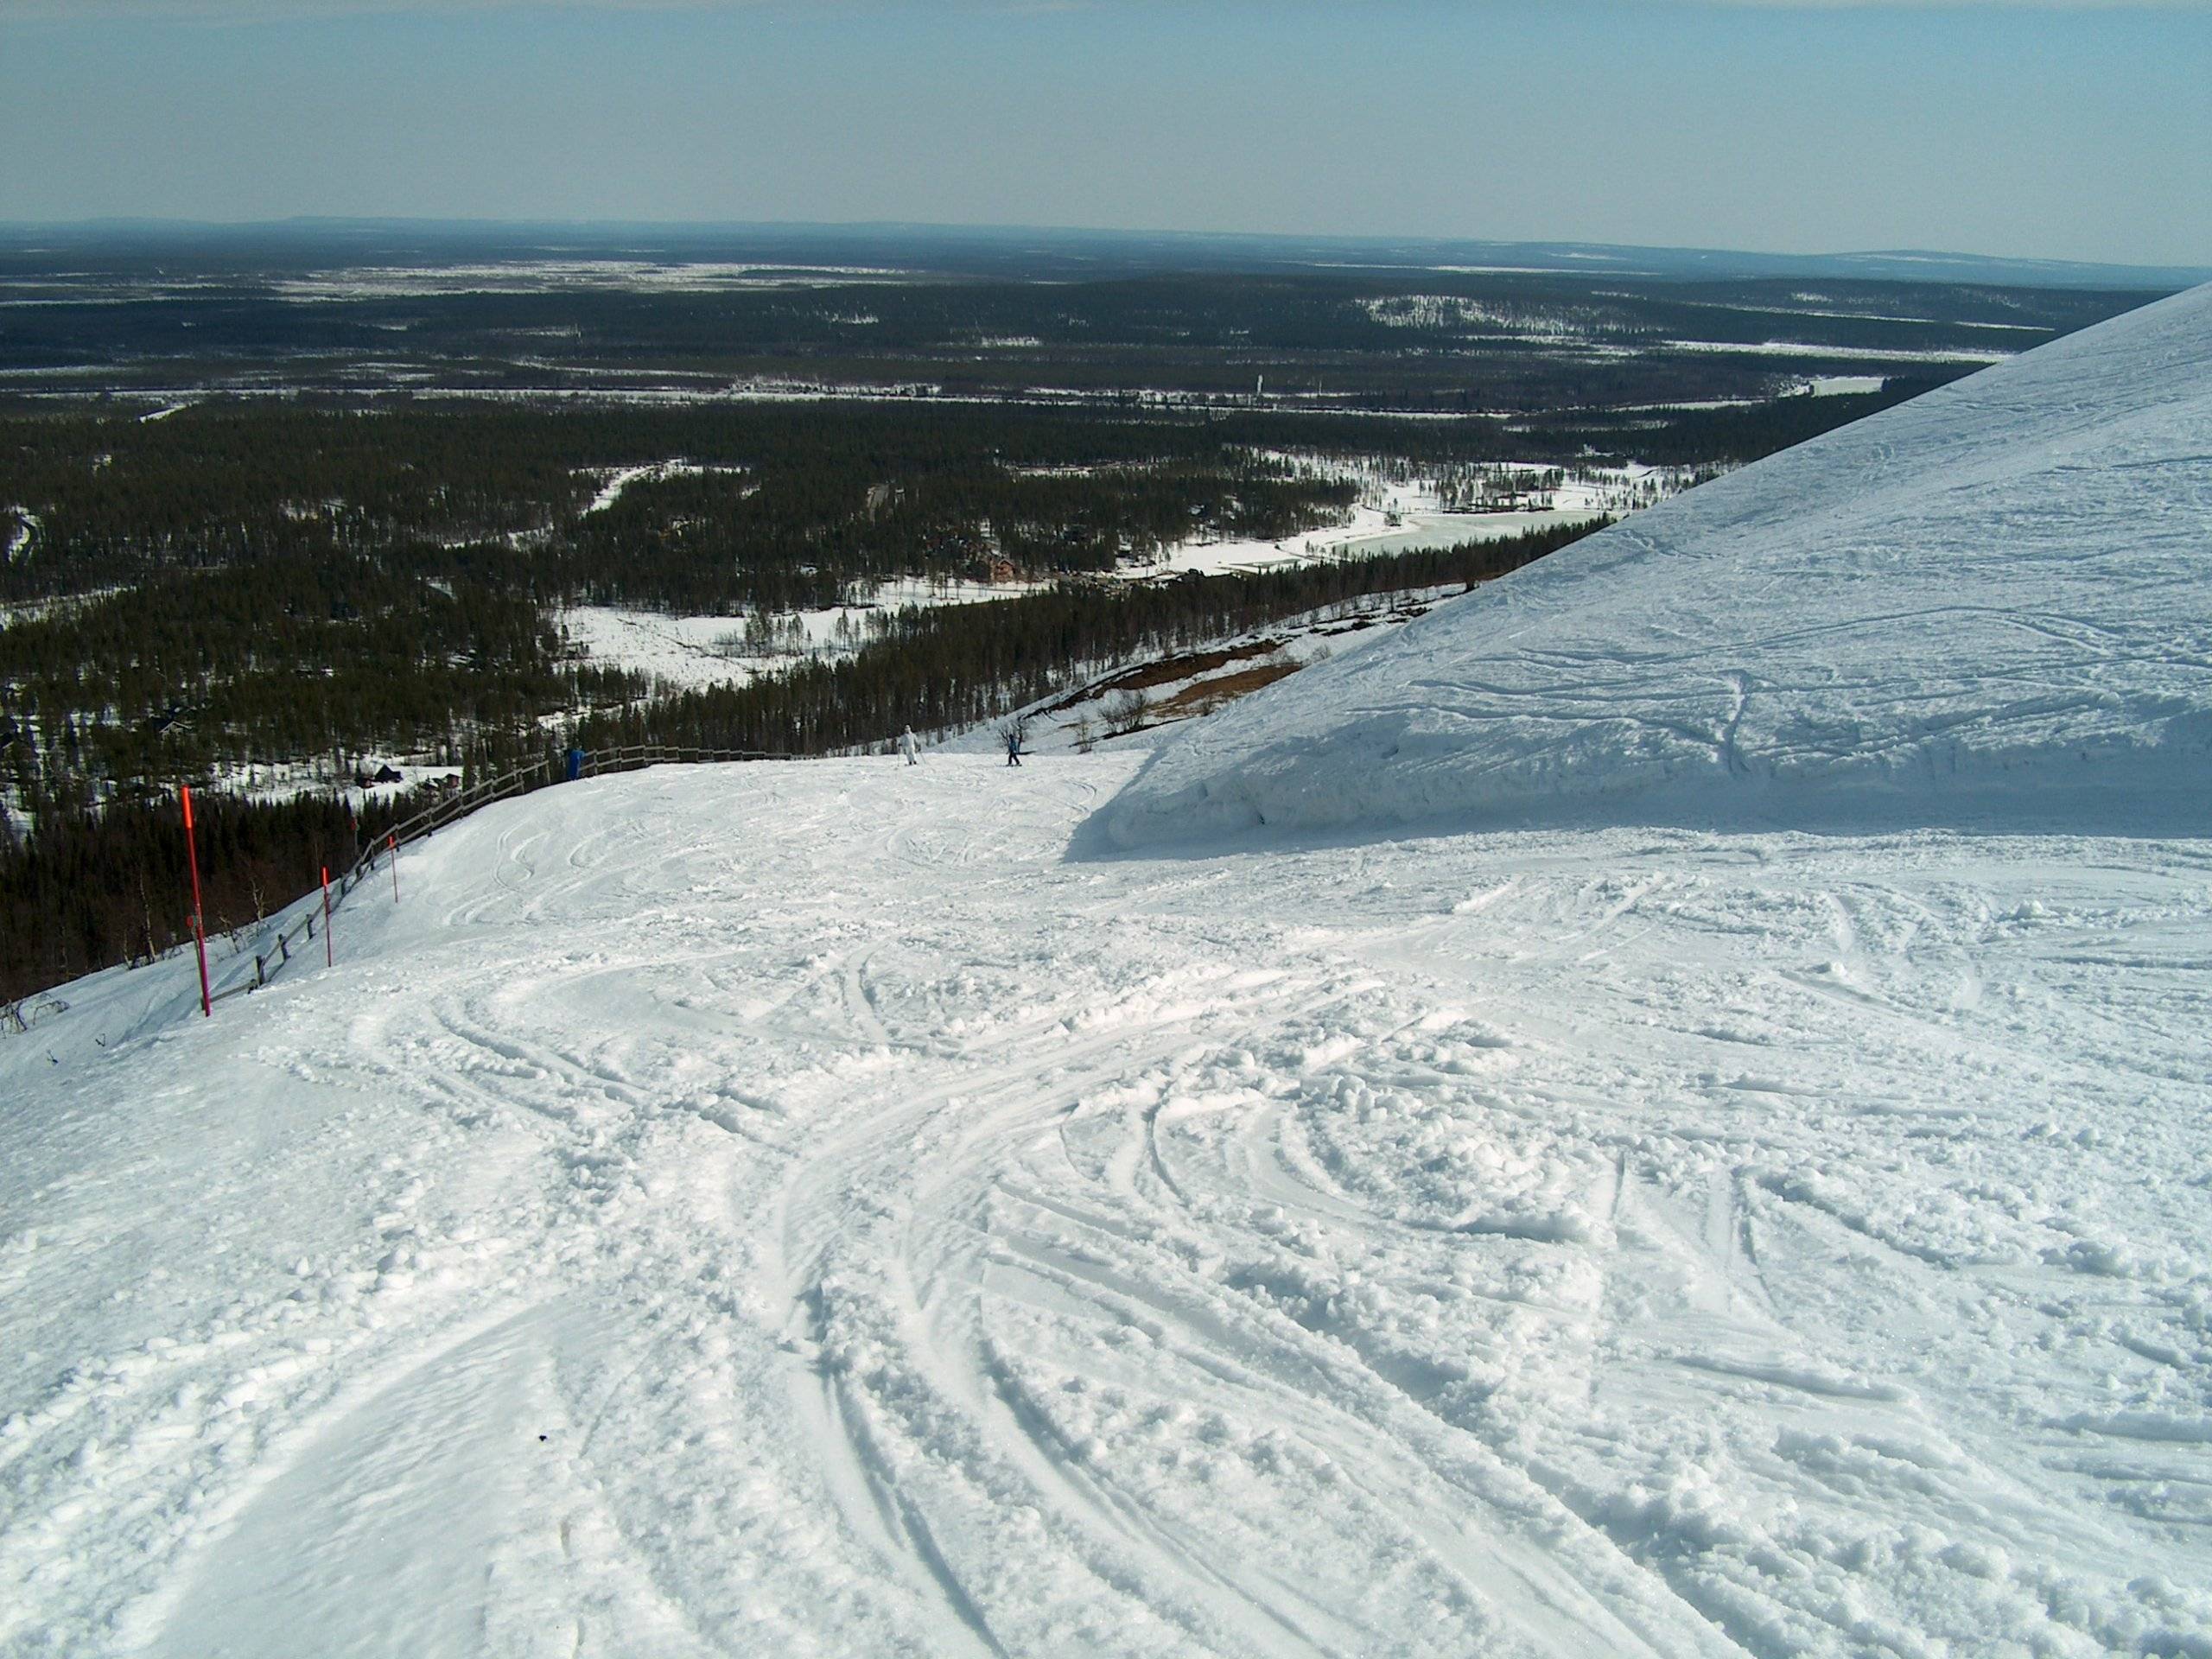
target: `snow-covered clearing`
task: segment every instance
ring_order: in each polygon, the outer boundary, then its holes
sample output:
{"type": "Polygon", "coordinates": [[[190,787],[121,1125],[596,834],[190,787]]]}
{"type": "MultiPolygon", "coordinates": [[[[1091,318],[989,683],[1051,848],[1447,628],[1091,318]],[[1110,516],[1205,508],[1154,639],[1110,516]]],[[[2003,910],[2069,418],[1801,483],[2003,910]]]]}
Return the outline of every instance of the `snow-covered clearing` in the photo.
{"type": "Polygon", "coordinates": [[[746,632],[747,619],[741,615],[671,615],[614,607],[582,606],[566,607],[559,613],[559,625],[587,662],[645,673],[671,686],[690,688],[749,679],[759,674],[779,671],[805,655],[831,655],[850,651],[864,635],[868,618],[909,606],[970,604],[1021,596],[1045,584],[905,578],[876,585],[866,603],[779,614],[773,620],[784,625],[796,622],[808,641],[804,652],[773,651],[751,657],[734,654],[746,632]]]}
{"type": "Polygon", "coordinates": [[[1186,541],[1166,550],[1158,561],[1127,563],[1116,574],[1125,579],[1142,580],[1193,572],[1211,575],[1260,570],[1388,555],[1508,537],[1531,530],[1593,517],[1591,510],[1573,507],[1488,513],[1445,513],[1434,509],[1433,492],[1390,492],[1392,497],[1428,497],[1425,506],[1410,499],[1380,507],[1363,505],[1352,509],[1350,522],[1275,540],[1252,538],[1186,541]]]}
{"type": "Polygon", "coordinates": [[[18,506],[0,510],[0,519],[7,520],[5,548],[0,548],[0,563],[13,563],[21,556],[29,556],[41,526],[41,519],[27,508],[18,506]]]}
{"type": "MultiPolygon", "coordinates": [[[[1051,586],[1045,582],[905,579],[878,584],[866,603],[777,614],[776,623],[797,626],[807,641],[804,651],[774,650],[750,656],[737,652],[748,620],[741,615],[677,615],[603,606],[572,606],[559,612],[559,624],[584,662],[645,673],[668,685],[691,689],[781,671],[803,657],[847,655],[867,639],[869,623],[903,608],[981,603],[1020,597],[1051,586]]],[[[1589,512],[1567,511],[1470,514],[1408,513],[1394,526],[1382,510],[1355,508],[1353,523],[1277,543],[1255,540],[1192,542],[1179,545],[1160,561],[1131,561],[1112,574],[1122,581],[1157,580],[1191,572],[1218,575],[1364,556],[1507,537],[1533,527],[1590,518],[1589,512]]]]}
{"type": "Polygon", "coordinates": [[[1863,361],[1993,364],[2005,360],[2012,353],[1996,349],[1927,348],[1899,348],[1847,346],[1777,340],[1752,342],[1669,339],[1661,343],[1666,350],[1694,353],[1759,356],[1782,356],[1863,361]]]}
{"type": "Polygon", "coordinates": [[[671,686],[690,688],[750,678],[753,666],[731,659],[721,642],[743,631],[745,618],[727,616],[674,616],[613,607],[573,606],[560,611],[557,622],[572,646],[590,665],[620,668],[649,675],[671,686]]]}
{"type": "Polygon", "coordinates": [[[209,768],[206,780],[209,789],[260,802],[282,802],[310,793],[336,794],[357,803],[397,795],[433,784],[457,785],[464,769],[437,759],[432,753],[386,752],[354,757],[340,771],[327,757],[279,762],[219,762],[209,768]],[[397,783],[360,782],[385,766],[402,774],[397,783]]]}
{"type": "Polygon", "coordinates": [[[1128,758],[656,769],[502,804],[404,855],[399,905],[367,887],[339,915],[339,960],[197,1020],[184,963],[67,987],[71,1008],[1,1044],[0,1651],[245,1655],[326,1653],[1347,1654],[2189,1651],[2212,1638],[2203,1542],[2212,1494],[2212,1128],[2203,1107],[2212,845],[2074,839],[1712,837],[1630,830],[1252,849],[1209,860],[1068,861],[1070,833],[1128,775],[1128,758]]]}
{"type": "Polygon", "coordinates": [[[1487,302],[1465,296],[1438,294],[1413,294],[1370,297],[1357,302],[1372,321],[1384,327],[1458,334],[1465,336],[1568,345],[1595,343],[1607,335],[1625,332],[1595,324],[1584,308],[1571,305],[1548,307],[1540,304],[1487,302]]]}
{"type": "MultiPolygon", "coordinates": [[[[1394,483],[1355,467],[1370,499],[1352,509],[1347,522],[1284,538],[1191,539],[1166,549],[1158,559],[1130,559],[1109,574],[1122,582],[1156,581],[1191,573],[1224,575],[1368,557],[1509,537],[1529,531],[1620,512],[1672,486],[1673,473],[1634,466],[1597,470],[1542,493],[1557,505],[1528,511],[1449,512],[1440,510],[1433,482],[1394,483]]],[[[723,615],[675,615],[607,606],[569,606],[557,619],[573,646],[594,664],[625,668],[683,689],[742,681],[786,668],[803,656],[839,656],[865,642],[870,620],[904,607],[978,603],[1018,597],[1051,586],[1046,582],[903,578],[878,584],[854,604],[776,615],[773,621],[804,632],[804,652],[779,649],[741,656],[733,646],[746,632],[747,617],[723,615]]],[[[614,473],[588,512],[608,504],[626,485],[653,468],[614,473]]],[[[1501,467],[1538,474],[1552,470],[1528,462],[1501,467]]]]}
{"type": "Polygon", "coordinates": [[[270,290],[280,299],[302,302],[404,298],[471,293],[529,294],[585,289],[656,292],[819,288],[862,282],[904,280],[907,272],[883,267],[715,261],[669,262],[605,259],[521,259],[430,266],[368,266],[312,272],[274,281],[270,290]]]}
{"type": "Polygon", "coordinates": [[[702,476],[712,474],[741,474],[747,469],[741,466],[702,464],[680,460],[613,469],[604,475],[604,481],[591,502],[582,510],[581,517],[602,512],[613,506],[626,489],[635,484],[681,477],[702,476]]]}
{"type": "Polygon", "coordinates": [[[84,592],[36,600],[0,603],[0,630],[21,623],[48,620],[92,606],[121,590],[111,586],[88,589],[84,592]]]}

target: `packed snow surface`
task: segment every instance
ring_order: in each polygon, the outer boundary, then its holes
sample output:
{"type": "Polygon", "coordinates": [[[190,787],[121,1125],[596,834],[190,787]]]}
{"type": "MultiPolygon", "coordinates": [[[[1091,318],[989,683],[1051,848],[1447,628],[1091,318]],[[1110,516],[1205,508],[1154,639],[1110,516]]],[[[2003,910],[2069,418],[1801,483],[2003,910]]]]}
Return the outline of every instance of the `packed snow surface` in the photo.
{"type": "Polygon", "coordinates": [[[1173,858],[1069,859],[1071,835],[1129,775],[1131,757],[963,758],[653,769],[502,803],[418,845],[339,912],[334,969],[315,958],[200,1020],[187,957],[61,987],[57,1010],[0,1048],[0,1653],[93,1655],[1658,1655],[2191,1653],[2212,1645],[2211,842],[1601,830],[1434,837],[1173,858]]]}
{"type": "Polygon", "coordinates": [[[1801,825],[2026,823],[2202,831],[2212,823],[2212,287],[2123,315],[1677,497],[1433,613],[1374,653],[1300,675],[1170,745],[1103,817],[1103,829],[1124,845],[1268,826],[1623,821],[1801,825]]]}

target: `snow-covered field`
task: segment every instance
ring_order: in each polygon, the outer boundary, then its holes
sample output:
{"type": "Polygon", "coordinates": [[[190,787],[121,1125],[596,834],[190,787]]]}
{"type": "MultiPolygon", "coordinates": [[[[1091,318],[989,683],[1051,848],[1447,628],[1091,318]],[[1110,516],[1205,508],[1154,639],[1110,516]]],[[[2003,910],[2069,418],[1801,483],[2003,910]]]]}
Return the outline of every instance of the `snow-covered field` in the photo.
{"type": "Polygon", "coordinates": [[[1813,377],[1804,383],[1807,391],[1815,395],[1859,394],[1880,391],[1884,383],[1884,377],[1872,375],[1863,376],[1826,375],[1813,377]]]}
{"type": "Polygon", "coordinates": [[[906,607],[979,603],[1034,592],[1038,584],[909,579],[879,583],[867,604],[785,613],[774,619],[786,627],[795,623],[805,639],[804,651],[779,649],[753,658],[732,654],[747,630],[745,616],[674,615],[607,606],[572,606],[560,611],[558,620],[570,643],[591,664],[645,673],[671,686],[690,688],[749,679],[758,674],[785,670],[803,654],[834,654],[855,648],[871,616],[906,607]]]}
{"type": "Polygon", "coordinates": [[[1866,347],[1780,340],[1746,342],[1670,339],[1662,343],[1670,351],[1733,355],[1804,357],[1859,361],[1994,364],[2006,359],[2010,353],[2005,349],[1910,348],[1866,347]]]}
{"type": "MultiPolygon", "coordinates": [[[[1374,484],[1376,503],[1353,507],[1348,522],[1275,541],[1261,539],[1192,540],[1171,547],[1160,560],[1131,560],[1112,574],[1122,581],[1151,581],[1191,573],[1221,575],[1368,557],[1512,537],[1535,528],[1586,520],[1615,511],[1649,480],[1657,488],[1668,475],[1649,468],[1624,467],[1592,480],[1567,480],[1554,493],[1560,505],[1533,511],[1476,513],[1441,512],[1433,487],[1374,484]]],[[[572,606],[561,611],[558,623],[588,662],[645,673],[670,685],[691,688],[747,679],[789,667],[803,653],[783,649],[749,658],[733,655],[728,644],[745,632],[746,618],[723,615],[672,615],[608,606],[572,606]]],[[[905,607],[976,603],[1020,596],[1051,584],[906,579],[880,583],[861,604],[786,613],[774,620],[804,632],[805,654],[833,656],[865,641],[869,618],[905,607]]],[[[617,491],[632,479],[627,472],[613,475],[606,490],[617,491]]]]}
{"type": "Polygon", "coordinates": [[[338,960],[198,1020],[184,964],[67,987],[71,1008],[0,1046],[0,1652],[94,1654],[1423,1654],[2191,1652],[2212,1640],[2204,1541],[2212,1521],[2212,1122],[2204,1115],[2212,843],[2072,839],[1714,837],[1628,829],[1247,850],[1208,860],[1067,860],[1070,833],[1128,777],[1130,760],[929,759],[663,770],[569,786],[489,810],[404,856],[398,903],[365,887],[339,915],[338,960]]]}
{"type": "Polygon", "coordinates": [[[270,289],[281,299],[306,302],[478,293],[525,294],[584,289],[646,292],[802,289],[905,279],[905,271],[879,267],[700,261],[671,262],[602,259],[516,259],[477,264],[426,266],[370,266],[306,273],[275,282],[270,289]]]}
{"type": "Polygon", "coordinates": [[[1354,506],[1348,522],[1276,540],[1249,538],[1188,541],[1170,548],[1158,562],[1132,562],[1116,573],[1125,579],[1142,580],[1193,572],[1211,575],[1257,570],[1367,557],[1506,538],[1532,530],[1592,518],[1603,510],[1580,503],[1573,507],[1486,513],[1446,513],[1436,509],[1433,491],[1393,489],[1382,492],[1386,505],[1354,506]]]}

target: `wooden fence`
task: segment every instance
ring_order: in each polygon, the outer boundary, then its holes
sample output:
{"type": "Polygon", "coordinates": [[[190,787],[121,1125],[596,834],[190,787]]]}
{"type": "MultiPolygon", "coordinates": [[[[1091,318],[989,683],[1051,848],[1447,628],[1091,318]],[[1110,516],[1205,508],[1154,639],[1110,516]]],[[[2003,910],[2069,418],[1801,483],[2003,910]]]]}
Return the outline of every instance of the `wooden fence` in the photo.
{"type": "MultiPolygon", "coordinates": [[[[397,850],[491,804],[563,782],[569,777],[567,755],[550,755],[489,779],[480,779],[431,803],[416,814],[380,835],[331,885],[330,901],[333,910],[373,874],[385,857],[397,858],[397,850]]],[[[787,753],[644,743],[583,753],[579,776],[585,778],[634,771],[664,763],[690,764],[791,760],[787,753]]],[[[323,920],[320,902],[308,902],[302,918],[281,929],[272,940],[257,939],[251,976],[211,993],[211,1002],[249,994],[268,984],[316,939],[323,920]]],[[[319,895],[310,893],[303,900],[315,901],[319,895]]]]}

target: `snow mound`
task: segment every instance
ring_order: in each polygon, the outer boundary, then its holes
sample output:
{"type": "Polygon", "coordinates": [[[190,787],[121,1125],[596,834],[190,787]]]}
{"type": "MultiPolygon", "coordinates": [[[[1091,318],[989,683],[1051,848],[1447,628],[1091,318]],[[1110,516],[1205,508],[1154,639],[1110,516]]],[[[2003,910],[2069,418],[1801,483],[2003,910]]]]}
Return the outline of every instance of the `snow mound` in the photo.
{"type": "Polygon", "coordinates": [[[2145,307],[1747,468],[1648,512],[1435,613],[1372,652],[1303,672],[1167,744],[1091,827],[1120,846],[1199,838],[1265,825],[1299,829],[1628,823],[1832,829],[1919,825],[2089,828],[2200,833],[2212,819],[2212,286],[2145,307]]]}

